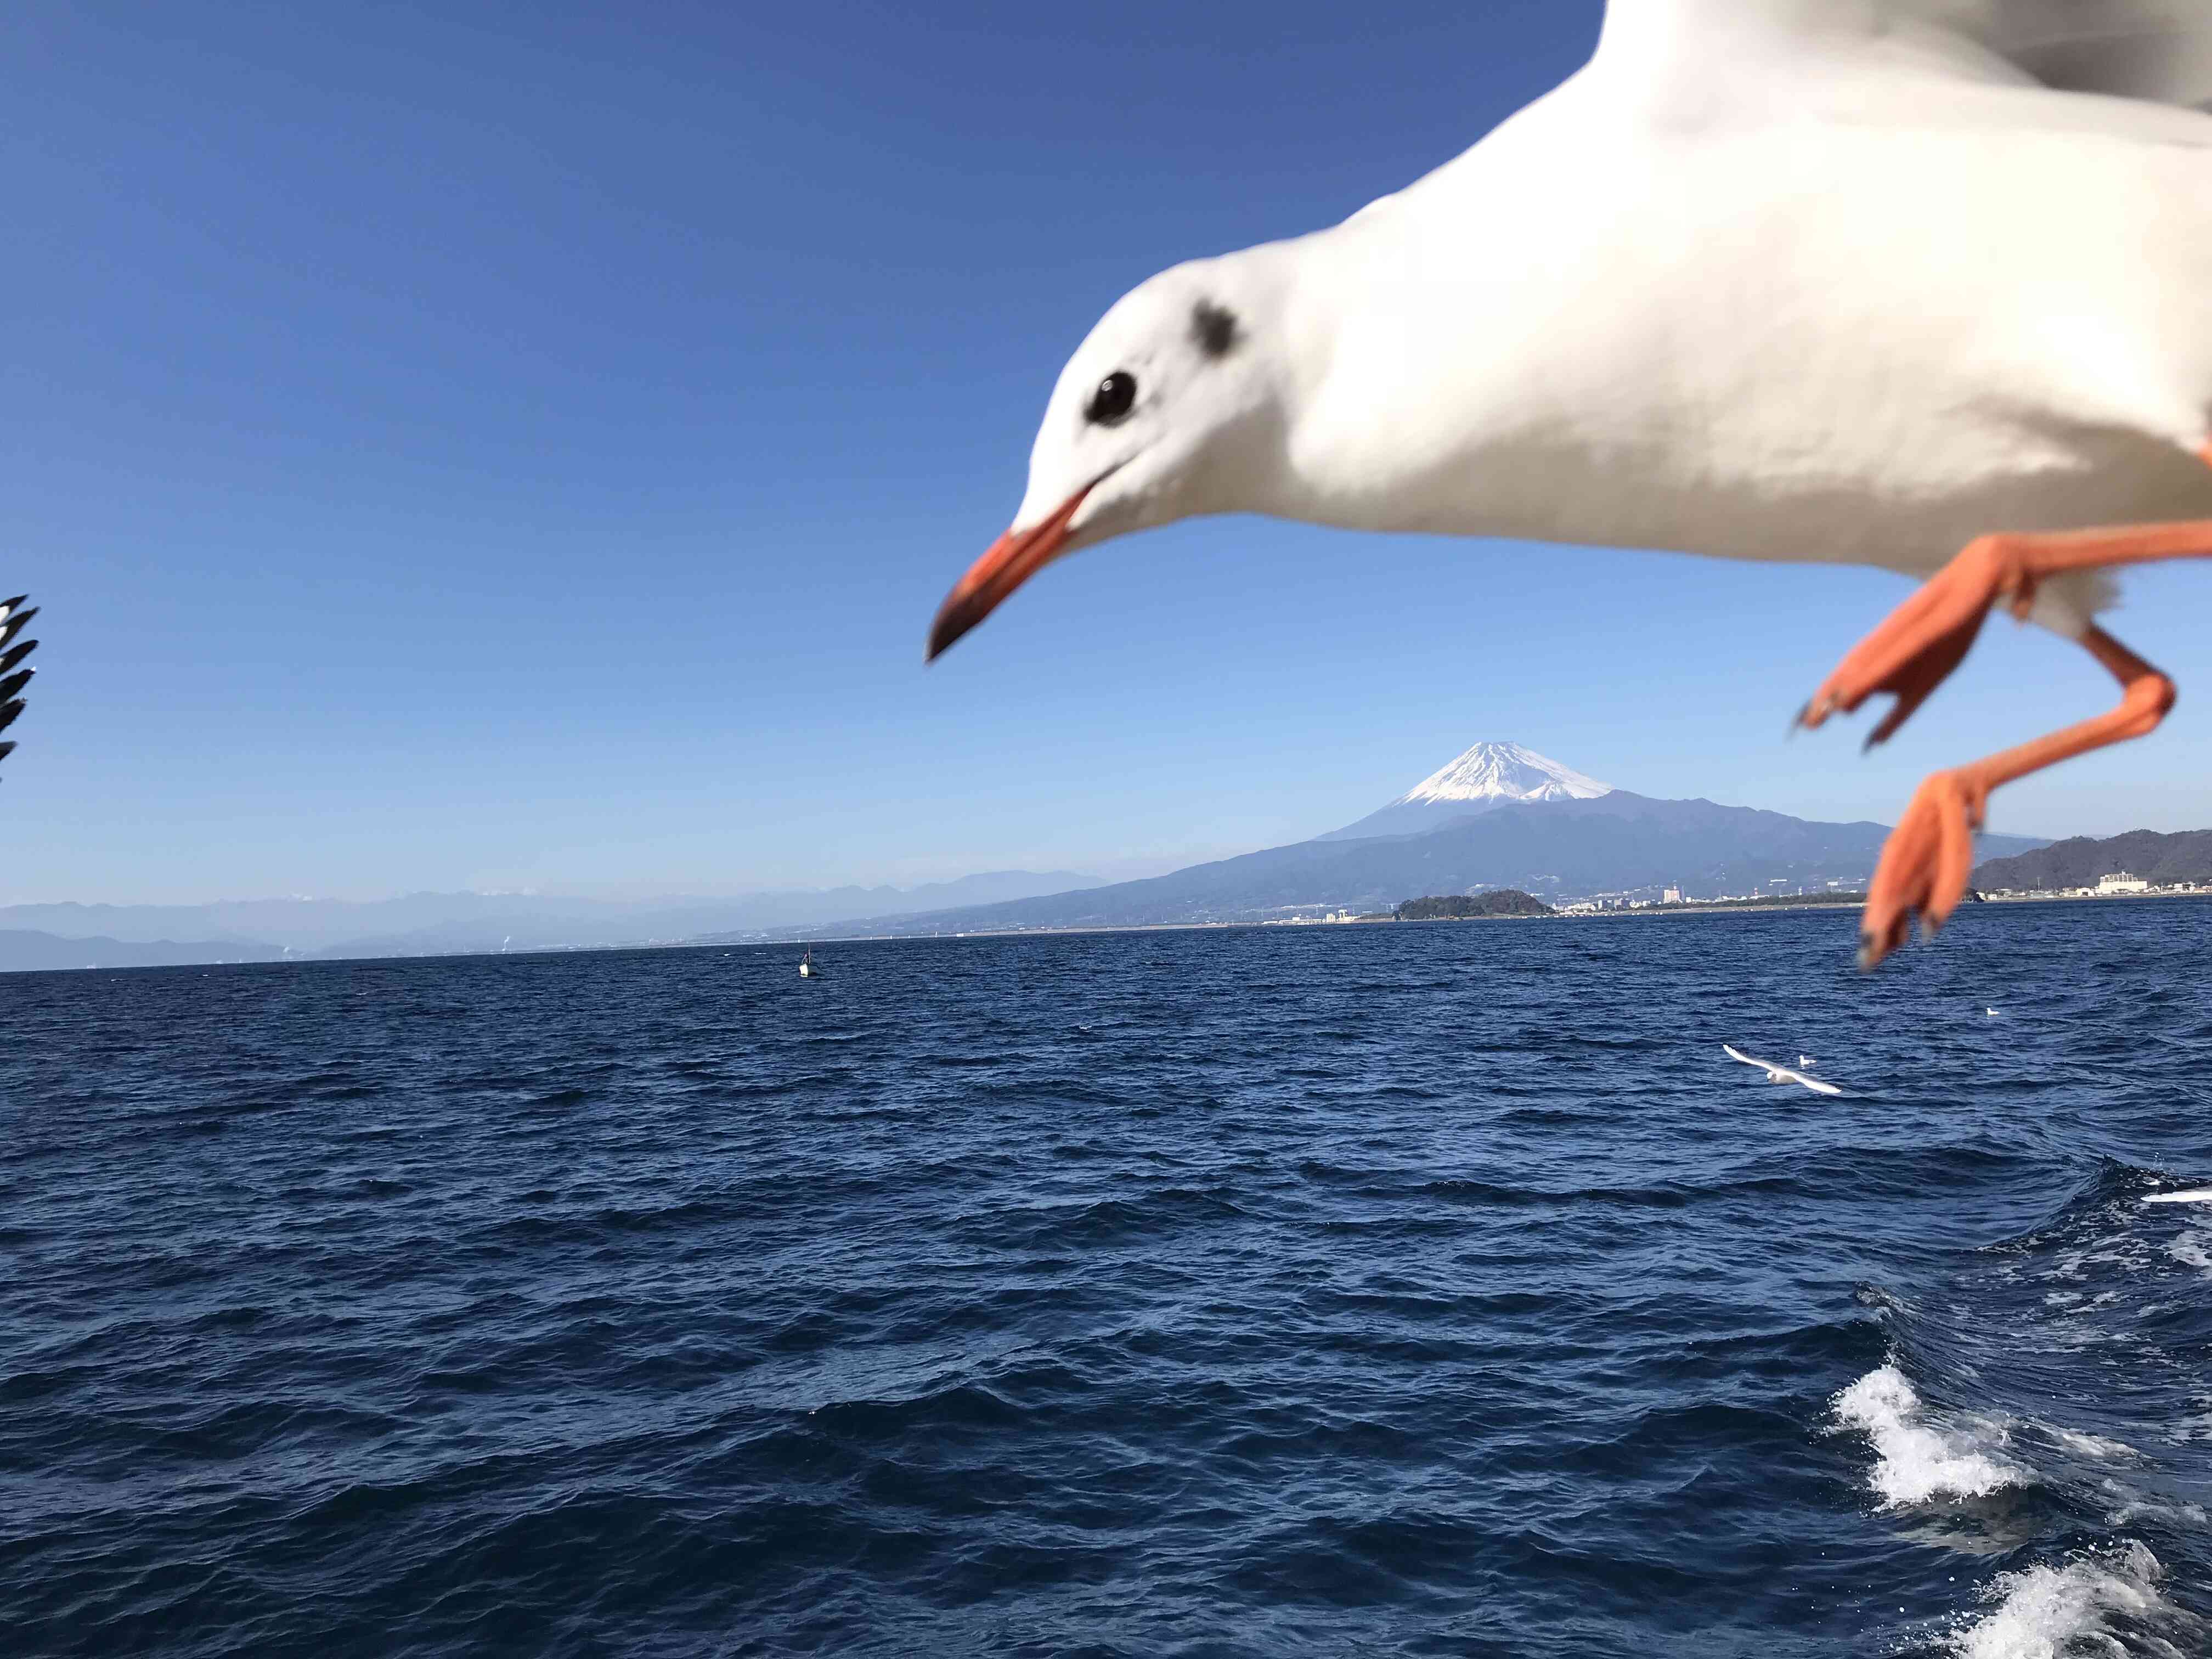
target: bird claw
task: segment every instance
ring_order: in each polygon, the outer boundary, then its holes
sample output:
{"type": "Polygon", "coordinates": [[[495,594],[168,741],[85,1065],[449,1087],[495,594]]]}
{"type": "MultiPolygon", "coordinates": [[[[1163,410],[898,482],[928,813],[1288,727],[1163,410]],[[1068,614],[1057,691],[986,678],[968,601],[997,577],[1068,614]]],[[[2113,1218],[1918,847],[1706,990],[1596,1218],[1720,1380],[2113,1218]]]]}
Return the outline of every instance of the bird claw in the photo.
{"type": "Polygon", "coordinates": [[[2001,594],[2033,600],[2033,587],[1994,538],[1972,546],[1900,605],[1838,664],[1800,713],[1799,724],[1817,728],[1832,712],[1855,713],[1867,698],[1879,692],[1891,693],[1897,701],[1866,742],[1868,750],[1887,740],[1964,659],[1992,605],[2001,594]]]}
{"type": "Polygon", "coordinates": [[[1966,770],[1935,773],[1923,782],[1887,842],[1868,894],[1856,959],[1861,971],[1869,971],[1905,943],[1917,912],[1923,938],[1937,935],[1965,895],[1972,864],[1972,834],[1984,822],[1988,787],[1966,770]]]}
{"type": "Polygon", "coordinates": [[[1904,932],[1901,927],[1892,935],[1880,935],[1871,930],[1862,930],[1856,960],[1856,969],[1863,974],[1873,971],[1886,957],[1902,946],[1904,932]]]}

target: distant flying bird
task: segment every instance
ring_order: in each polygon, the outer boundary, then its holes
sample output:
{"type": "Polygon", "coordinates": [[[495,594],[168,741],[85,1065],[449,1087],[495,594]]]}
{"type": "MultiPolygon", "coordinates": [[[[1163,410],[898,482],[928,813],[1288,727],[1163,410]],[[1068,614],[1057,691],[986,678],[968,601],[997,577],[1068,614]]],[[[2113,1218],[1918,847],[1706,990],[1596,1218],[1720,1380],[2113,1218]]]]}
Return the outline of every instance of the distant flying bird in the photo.
{"type": "MultiPolygon", "coordinates": [[[[21,665],[40,643],[36,639],[18,640],[17,636],[37,613],[37,607],[26,608],[27,595],[20,595],[0,603],[0,732],[5,732],[21,714],[25,702],[20,695],[35,671],[21,665]]],[[[17,747],[15,740],[0,740],[0,760],[3,760],[17,747]]]]}
{"type": "Polygon", "coordinates": [[[1812,1057],[1801,1054],[1797,1059],[1797,1066],[1803,1069],[1810,1069],[1817,1063],[1812,1057]]]}
{"type": "Polygon", "coordinates": [[[1770,1084],[1779,1085],[1796,1083],[1816,1092],[1832,1096],[1843,1092],[1837,1085],[1805,1075],[1802,1072],[1773,1062],[1749,1056],[1724,1043],[1721,1045],[1726,1054],[1741,1063],[1763,1069],[1770,1084]]]}
{"type": "MultiPolygon", "coordinates": [[[[1820,684],[1798,717],[1809,726],[1885,691],[1896,700],[1869,741],[1887,740],[1962,659],[1995,603],[2079,642],[2124,689],[2111,713],[1924,781],[1887,842],[1863,915],[1860,963],[1870,968],[1906,939],[1915,911],[1932,934],[1961,900],[1990,791],[2058,760],[2152,731],[2173,700],[2172,682],[2095,624],[2115,566],[2212,553],[2212,115],[2186,106],[2212,100],[2212,6],[2199,0],[1611,0],[1591,62],[1453,161],[1328,230],[1171,268],[1117,301],[1067,362],[1048,401],[1013,525],[951,588],[929,635],[934,658],[1049,562],[1115,537],[1194,515],[1249,511],[1347,527],[1668,549],[1737,558],[1876,565],[1925,582],[1820,684]]],[[[1492,557],[1560,557],[1512,544],[1492,557]]]]}

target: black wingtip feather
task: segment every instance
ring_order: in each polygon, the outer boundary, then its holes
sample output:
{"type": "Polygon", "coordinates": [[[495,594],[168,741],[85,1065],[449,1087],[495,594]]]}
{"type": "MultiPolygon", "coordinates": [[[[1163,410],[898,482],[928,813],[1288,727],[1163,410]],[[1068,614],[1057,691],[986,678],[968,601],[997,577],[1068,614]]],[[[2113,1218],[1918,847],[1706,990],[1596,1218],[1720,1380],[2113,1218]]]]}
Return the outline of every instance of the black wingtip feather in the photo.
{"type": "MultiPolygon", "coordinates": [[[[14,643],[15,637],[37,613],[35,607],[26,608],[27,595],[18,595],[0,603],[0,731],[4,731],[20,717],[26,705],[19,694],[36,671],[21,665],[39,646],[36,638],[14,643]]],[[[3,760],[18,747],[15,741],[0,741],[0,760],[3,760]]]]}

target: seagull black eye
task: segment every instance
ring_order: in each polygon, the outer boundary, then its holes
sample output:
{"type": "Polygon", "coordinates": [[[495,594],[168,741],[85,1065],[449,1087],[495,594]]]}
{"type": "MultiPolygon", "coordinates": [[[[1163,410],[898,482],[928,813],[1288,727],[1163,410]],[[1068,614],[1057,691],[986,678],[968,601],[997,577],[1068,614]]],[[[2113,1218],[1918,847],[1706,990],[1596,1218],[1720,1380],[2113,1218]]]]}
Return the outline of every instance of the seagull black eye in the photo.
{"type": "Polygon", "coordinates": [[[1091,422],[1109,426],[1117,424],[1127,416],[1133,407],[1137,395],[1137,382],[1133,376],[1125,371],[1116,371],[1109,374],[1099,383],[1086,409],[1086,417],[1091,422]]]}

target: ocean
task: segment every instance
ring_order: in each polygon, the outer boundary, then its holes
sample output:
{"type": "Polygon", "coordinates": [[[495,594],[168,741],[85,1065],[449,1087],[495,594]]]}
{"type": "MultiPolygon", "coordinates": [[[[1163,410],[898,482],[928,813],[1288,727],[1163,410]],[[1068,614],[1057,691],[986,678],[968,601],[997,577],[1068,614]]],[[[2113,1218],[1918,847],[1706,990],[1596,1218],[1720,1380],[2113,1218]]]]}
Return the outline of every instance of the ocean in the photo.
{"type": "Polygon", "coordinates": [[[1232,1656],[2197,1656],[2212,1650],[2212,1206],[2142,1205],[2147,1192],[2212,1180],[2212,903],[1969,906],[1939,943],[1862,979],[1849,911],[840,943],[810,983],[781,946],[0,976],[0,1650],[10,1655],[1232,1656]],[[1790,1061],[1806,1053],[1842,1096],[1770,1085],[1720,1043],[1790,1061]]]}

